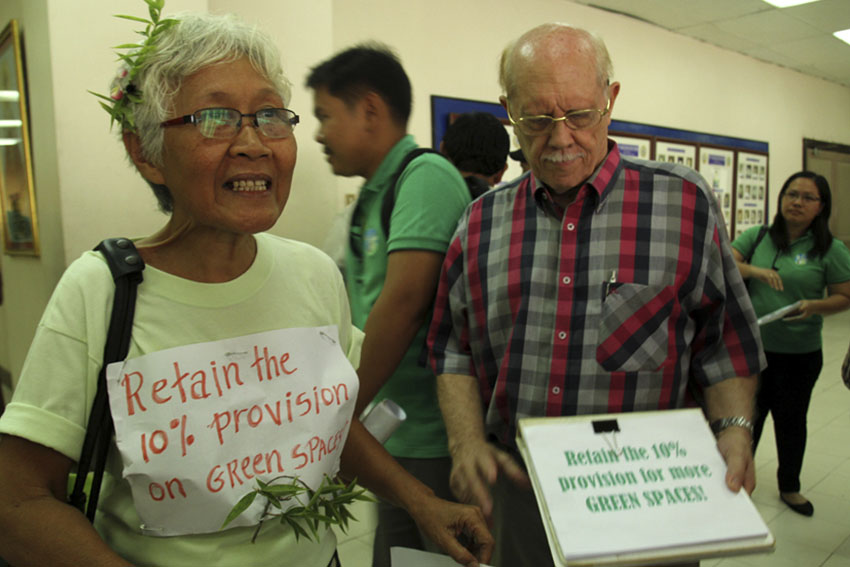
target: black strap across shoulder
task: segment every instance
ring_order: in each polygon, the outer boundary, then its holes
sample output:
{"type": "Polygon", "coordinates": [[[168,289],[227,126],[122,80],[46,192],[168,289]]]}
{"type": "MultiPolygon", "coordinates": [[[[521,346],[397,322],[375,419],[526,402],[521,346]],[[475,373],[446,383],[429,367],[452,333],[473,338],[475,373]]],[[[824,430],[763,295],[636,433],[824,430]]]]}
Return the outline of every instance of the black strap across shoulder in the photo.
{"type": "Polygon", "coordinates": [[[113,424],[108,402],[106,383],[106,368],[108,364],[124,359],[129,349],[138,286],[143,279],[144,262],[132,242],[125,238],[111,238],[103,241],[95,248],[105,256],[116,286],[112,311],[104,351],[103,364],[99,373],[97,390],[89,417],[86,434],[78,464],[75,484],[69,499],[70,503],[85,513],[89,520],[93,522],[102,481],[106,458],[113,431],[113,424]],[[87,506],[86,506],[85,483],[89,472],[94,472],[87,506]]]}
{"type": "Polygon", "coordinates": [[[745,263],[749,264],[754,254],[757,247],[765,236],[769,229],[768,225],[761,225],[758,235],[748,255],[744,259],[745,263]]]}
{"type": "Polygon", "coordinates": [[[390,183],[390,188],[384,195],[381,211],[381,223],[383,231],[388,240],[389,234],[390,219],[398,192],[398,182],[405,169],[413,160],[422,155],[428,153],[440,155],[437,151],[430,148],[415,148],[408,153],[394,173],[390,183]]]}
{"type": "MultiPolygon", "coordinates": [[[[428,153],[440,155],[437,151],[430,148],[416,148],[407,153],[404,158],[390,179],[389,188],[385,193],[381,205],[381,227],[386,238],[389,239],[390,220],[398,192],[398,182],[405,169],[413,160],[422,155],[428,153]]],[[[361,204],[359,198],[353,212],[349,236],[349,245],[354,255],[359,258],[363,255],[362,246],[362,233],[361,204]]]]}

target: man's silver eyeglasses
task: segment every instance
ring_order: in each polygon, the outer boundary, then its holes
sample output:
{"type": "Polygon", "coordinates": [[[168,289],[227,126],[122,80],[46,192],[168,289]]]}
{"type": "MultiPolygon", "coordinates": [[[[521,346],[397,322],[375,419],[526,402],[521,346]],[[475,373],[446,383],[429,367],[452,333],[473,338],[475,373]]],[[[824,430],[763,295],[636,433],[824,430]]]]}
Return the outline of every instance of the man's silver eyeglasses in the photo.
{"type": "Polygon", "coordinates": [[[563,121],[571,130],[582,130],[591,128],[599,124],[604,116],[609,113],[610,105],[610,97],[604,109],[587,109],[570,111],[558,119],[548,115],[532,115],[522,116],[515,120],[508,109],[508,117],[510,122],[524,134],[530,136],[535,136],[547,134],[552,131],[556,122],[563,121]]]}
{"type": "Polygon", "coordinates": [[[792,190],[784,193],[783,197],[788,199],[790,201],[794,201],[800,199],[807,203],[813,203],[817,202],[821,200],[819,197],[809,194],[800,193],[796,191],[792,190]]]}
{"type": "Polygon", "coordinates": [[[194,124],[203,136],[209,138],[226,139],[234,137],[241,130],[243,118],[251,118],[252,125],[268,138],[285,138],[291,135],[294,129],[295,125],[299,123],[299,116],[289,109],[281,108],[266,108],[259,110],[252,114],[243,114],[238,110],[230,108],[206,108],[187,115],[168,120],[161,123],[162,127],[175,126],[185,124],[194,124]]]}

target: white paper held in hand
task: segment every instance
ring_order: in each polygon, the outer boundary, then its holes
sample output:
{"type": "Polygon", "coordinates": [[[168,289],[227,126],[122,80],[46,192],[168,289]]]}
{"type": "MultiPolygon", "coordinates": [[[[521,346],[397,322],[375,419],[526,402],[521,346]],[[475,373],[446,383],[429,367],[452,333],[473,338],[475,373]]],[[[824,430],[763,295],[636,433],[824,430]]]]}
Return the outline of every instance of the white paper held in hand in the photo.
{"type": "Polygon", "coordinates": [[[372,407],[365,416],[360,419],[364,426],[381,444],[385,443],[406,418],[406,414],[403,409],[390,399],[385,399],[372,407]]]}
{"type": "MultiPolygon", "coordinates": [[[[448,556],[409,548],[399,547],[390,547],[391,567],[458,567],[458,563],[448,556]]],[[[481,563],[481,567],[487,567],[489,566],[481,563]]]]}
{"type": "Polygon", "coordinates": [[[780,319],[793,320],[800,317],[791,314],[798,309],[802,303],[802,301],[797,301],[765,315],[761,317],[757,320],[757,324],[760,326],[780,319]]]}

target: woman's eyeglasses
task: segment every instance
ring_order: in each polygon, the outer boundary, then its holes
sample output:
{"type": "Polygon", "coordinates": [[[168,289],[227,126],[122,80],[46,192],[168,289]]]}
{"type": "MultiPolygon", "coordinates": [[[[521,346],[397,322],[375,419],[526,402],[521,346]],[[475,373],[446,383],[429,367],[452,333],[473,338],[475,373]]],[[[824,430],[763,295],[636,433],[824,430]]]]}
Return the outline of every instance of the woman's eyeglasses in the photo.
{"type": "Polygon", "coordinates": [[[267,108],[259,110],[252,114],[244,114],[233,108],[208,108],[199,110],[194,113],[162,122],[160,126],[165,127],[187,124],[194,124],[202,135],[207,138],[226,139],[234,137],[241,130],[243,117],[251,118],[252,125],[268,138],[285,138],[291,135],[294,129],[295,125],[299,123],[299,116],[289,109],[281,108],[267,108]]]}
{"type": "Polygon", "coordinates": [[[809,203],[813,203],[818,202],[821,200],[819,197],[809,194],[803,193],[793,190],[791,190],[784,193],[783,198],[793,201],[800,199],[804,202],[809,203]]]}

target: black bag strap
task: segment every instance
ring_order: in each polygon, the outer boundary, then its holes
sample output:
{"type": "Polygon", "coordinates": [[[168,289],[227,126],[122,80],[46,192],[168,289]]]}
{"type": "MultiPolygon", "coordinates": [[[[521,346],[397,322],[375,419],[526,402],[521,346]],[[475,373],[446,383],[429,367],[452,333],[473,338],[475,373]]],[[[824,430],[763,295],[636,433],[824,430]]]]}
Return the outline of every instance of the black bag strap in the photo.
{"type": "Polygon", "coordinates": [[[69,499],[70,503],[85,513],[89,520],[93,522],[102,481],[106,458],[113,431],[113,424],[108,402],[106,383],[106,368],[109,363],[125,359],[129,348],[138,285],[143,281],[144,262],[132,242],[125,238],[111,238],[103,241],[95,248],[105,256],[116,286],[112,312],[104,351],[103,364],[99,373],[97,390],[89,417],[86,434],[77,468],[77,475],[74,487],[69,499]],[[85,482],[90,471],[94,473],[86,508],[85,482]]]}
{"type": "Polygon", "coordinates": [[[381,210],[381,224],[385,237],[389,238],[390,217],[391,217],[398,191],[398,182],[405,169],[413,160],[422,155],[428,153],[442,155],[434,149],[422,147],[414,149],[408,153],[394,173],[390,183],[391,189],[384,194],[381,210]]]}
{"type": "Polygon", "coordinates": [[[768,225],[761,225],[758,235],[748,255],[744,259],[744,263],[749,264],[754,254],[756,249],[765,236],[769,229],[768,225]]]}
{"type": "MultiPolygon", "coordinates": [[[[395,171],[390,179],[390,187],[383,196],[380,218],[382,229],[386,238],[389,239],[390,220],[398,191],[398,182],[405,169],[413,160],[422,155],[428,153],[440,155],[437,151],[430,148],[416,148],[406,154],[399,166],[395,171]]],[[[361,206],[362,202],[358,199],[352,215],[349,233],[349,246],[352,252],[356,257],[361,258],[363,253],[362,248],[362,231],[361,206]]]]}

